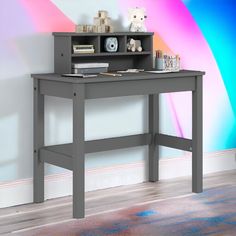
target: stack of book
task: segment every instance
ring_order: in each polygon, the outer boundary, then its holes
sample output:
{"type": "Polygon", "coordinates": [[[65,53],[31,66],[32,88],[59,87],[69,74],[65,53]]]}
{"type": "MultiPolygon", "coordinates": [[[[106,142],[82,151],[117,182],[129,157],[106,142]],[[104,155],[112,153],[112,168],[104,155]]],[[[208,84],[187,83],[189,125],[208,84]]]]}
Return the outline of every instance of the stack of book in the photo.
{"type": "Polygon", "coordinates": [[[94,74],[107,72],[109,67],[109,63],[73,63],[72,66],[72,73],[77,74],[94,74]]]}
{"type": "Polygon", "coordinates": [[[73,51],[75,54],[82,53],[94,53],[95,51],[94,46],[92,45],[73,45],[73,51]]]}

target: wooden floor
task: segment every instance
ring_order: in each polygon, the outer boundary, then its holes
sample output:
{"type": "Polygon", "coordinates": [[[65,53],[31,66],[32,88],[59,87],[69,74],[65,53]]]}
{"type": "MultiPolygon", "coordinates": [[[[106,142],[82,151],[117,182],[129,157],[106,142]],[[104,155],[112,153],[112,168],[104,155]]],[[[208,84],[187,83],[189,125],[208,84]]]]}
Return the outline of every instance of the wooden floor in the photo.
{"type": "MultiPolygon", "coordinates": [[[[93,215],[98,215],[105,212],[121,209],[154,201],[160,201],[165,199],[175,198],[179,196],[194,194],[191,191],[191,178],[179,178],[177,179],[167,180],[156,183],[144,183],[133,185],[125,186],[90,192],[86,193],[86,216],[93,215]]],[[[37,204],[30,204],[13,207],[10,208],[0,209],[0,234],[3,235],[24,235],[24,232],[34,228],[41,227],[44,225],[53,224],[72,220],[72,197],[64,197],[52,200],[48,200],[43,203],[37,204]]],[[[223,186],[235,184],[236,176],[236,171],[229,171],[205,176],[204,179],[204,189],[206,189],[218,186],[223,186]]]]}

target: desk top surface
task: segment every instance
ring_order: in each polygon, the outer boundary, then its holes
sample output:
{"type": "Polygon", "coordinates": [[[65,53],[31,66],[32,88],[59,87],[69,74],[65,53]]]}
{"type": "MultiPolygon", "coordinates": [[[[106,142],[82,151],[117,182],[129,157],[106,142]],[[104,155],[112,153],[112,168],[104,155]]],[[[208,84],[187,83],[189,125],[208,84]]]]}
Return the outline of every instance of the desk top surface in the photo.
{"type": "Polygon", "coordinates": [[[205,74],[205,72],[200,71],[186,70],[182,70],[178,72],[160,73],[154,73],[144,72],[124,74],[120,77],[109,76],[105,75],[98,75],[97,77],[89,78],[66,77],[56,74],[50,73],[52,74],[32,74],[31,76],[36,79],[45,80],[56,81],[56,82],[77,83],[93,83],[108,82],[125,81],[150,80],[154,79],[171,78],[178,78],[187,77],[200,76],[205,74]]]}

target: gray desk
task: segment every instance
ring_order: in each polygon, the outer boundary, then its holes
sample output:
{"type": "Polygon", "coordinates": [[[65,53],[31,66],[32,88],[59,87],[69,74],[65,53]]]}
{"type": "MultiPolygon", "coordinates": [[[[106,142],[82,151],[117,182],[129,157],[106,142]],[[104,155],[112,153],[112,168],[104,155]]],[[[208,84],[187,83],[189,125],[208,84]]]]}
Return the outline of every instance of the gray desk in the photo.
{"type": "Polygon", "coordinates": [[[181,71],[176,73],[160,74],[141,73],[125,75],[121,77],[114,77],[100,76],[96,78],[89,78],[85,79],[75,78],[66,78],[56,74],[36,74],[31,76],[34,78],[34,203],[44,202],[44,162],[49,163],[73,171],[73,218],[83,218],[85,215],[85,193],[84,189],[85,181],[85,154],[95,152],[126,148],[143,145],[149,145],[149,181],[156,182],[159,178],[159,145],[192,152],[192,191],[196,193],[202,192],[202,89],[202,76],[206,73],[198,71],[181,71]],[[85,99],[92,99],[123,96],[128,96],[132,95],[149,95],[149,133],[107,139],[88,141],[84,141],[84,121],[85,99]],[[181,91],[192,91],[192,140],[183,138],[166,135],[159,133],[159,93],[180,92],[181,91]],[[44,146],[44,95],[73,99],[73,143],[60,145],[48,146],[44,146]]]}

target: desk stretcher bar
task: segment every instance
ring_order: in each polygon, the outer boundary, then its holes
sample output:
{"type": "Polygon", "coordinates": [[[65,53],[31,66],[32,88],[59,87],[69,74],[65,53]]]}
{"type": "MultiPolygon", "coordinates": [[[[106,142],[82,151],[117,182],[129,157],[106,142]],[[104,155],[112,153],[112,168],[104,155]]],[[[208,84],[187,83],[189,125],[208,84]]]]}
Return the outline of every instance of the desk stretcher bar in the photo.
{"type": "MultiPolygon", "coordinates": [[[[99,140],[85,141],[85,153],[90,153],[106,151],[133,147],[138,146],[150,145],[154,140],[155,145],[159,145],[178,149],[186,151],[192,151],[192,140],[188,139],[182,138],[161,134],[159,134],[152,138],[152,135],[147,133],[148,134],[143,134],[126,136],[114,138],[103,139],[99,140]]],[[[73,170],[72,165],[72,143],[67,144],[47,146],[40,149],[40,161],[55,165],[66,169],[73,170]]]]}

